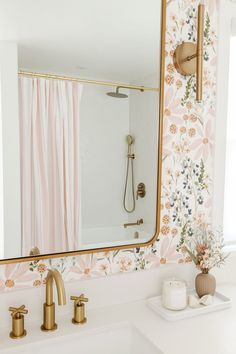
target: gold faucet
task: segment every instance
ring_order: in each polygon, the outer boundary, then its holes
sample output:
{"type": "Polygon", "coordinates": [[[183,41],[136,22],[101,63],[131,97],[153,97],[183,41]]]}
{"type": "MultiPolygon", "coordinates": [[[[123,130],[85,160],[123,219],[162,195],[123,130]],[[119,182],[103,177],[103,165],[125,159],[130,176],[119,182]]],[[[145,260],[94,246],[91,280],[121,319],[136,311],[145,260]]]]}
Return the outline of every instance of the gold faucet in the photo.
{"type": "Polygon", "coordinates": [[[126,228],[132,226],[144,224],[142,223],[144,222],[142,218],[140,219],[138,219],[137,222],[131,223],[127,223],[123,225],[125,229],[126,228]]]}
{"type": "Polygon", "coordinates": [[[52,331],[57,329],[57,325],[55,322],[55,304],[53,301],[53,280],[55,280],[56,288],[57,288],[58,300],[58,305],[65,305],[66,303],[66,297],[64,285],[61,274],[60,274],[58,270],[54,269],[52,270],[48,270],[48,273],[46,279],[46,301],[44,304],[43,323],[41,327],[41,330],[46,331],[52,331]]]}

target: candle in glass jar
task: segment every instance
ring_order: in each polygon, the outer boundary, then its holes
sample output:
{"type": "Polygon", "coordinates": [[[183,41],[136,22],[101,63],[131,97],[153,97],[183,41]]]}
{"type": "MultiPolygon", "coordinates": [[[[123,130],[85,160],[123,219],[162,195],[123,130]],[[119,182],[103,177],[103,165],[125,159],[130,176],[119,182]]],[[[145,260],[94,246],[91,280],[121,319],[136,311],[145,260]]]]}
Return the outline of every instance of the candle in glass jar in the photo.
{"type": "Polygon", "coordinates": [[[187,304],[187,288],[185,282],[175,279],[168,279],[170,280],[166,280],[163,282],[162,297],[162,303],[164,307],[170,310],[182,310],[186,308],[187,304]]]}

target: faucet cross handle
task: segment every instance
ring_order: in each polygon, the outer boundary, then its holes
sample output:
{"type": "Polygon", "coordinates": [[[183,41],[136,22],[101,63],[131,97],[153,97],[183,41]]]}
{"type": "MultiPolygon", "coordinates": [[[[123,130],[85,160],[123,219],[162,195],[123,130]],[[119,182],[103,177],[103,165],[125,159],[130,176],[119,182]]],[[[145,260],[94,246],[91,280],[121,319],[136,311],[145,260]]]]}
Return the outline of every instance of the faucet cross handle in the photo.
{"type": "Polygon", "coordinates": [[[29,310],[25,309],[25,305],[23,305],[17,308],[13,307],[9,307],[9,311],[11,312],[11,316],[14,317],[17,315],[23,314],[27,314],[29,312],[27,311],[29,310]]]}
{"type": "Polygon", "coordinates": [[[81,296],[71,296],[70,299],[74,301],[75,301],[75,303],[76,305],[80,305],[84,302],[88,302],[88,298],[85,297],[84,294],[79,295],[81,296]]]}
{"type": "Polygon", "coordinates": [[[87,322],[87,320],[85,316],[85,307],[84,303],[87,302],[88,302],[88,298],[85,297],[84,294],[79,295],[81,296],[71,296],[70,299],[74,301],[74,316],[72,320],[72,323],[75,324],[83,324],[87,322]]]}
{"type": "Polygon", "coordinates": [[[28,311],[25,307],[25,305],[23,305],[17,308],[15,307],[9,307],[9,311],[11,312],[12,320],[12,330],[10,333],[10,337],[13,339],[23,338],[27,333],[24,327],[24,315],[28,313],[28,311]]]}

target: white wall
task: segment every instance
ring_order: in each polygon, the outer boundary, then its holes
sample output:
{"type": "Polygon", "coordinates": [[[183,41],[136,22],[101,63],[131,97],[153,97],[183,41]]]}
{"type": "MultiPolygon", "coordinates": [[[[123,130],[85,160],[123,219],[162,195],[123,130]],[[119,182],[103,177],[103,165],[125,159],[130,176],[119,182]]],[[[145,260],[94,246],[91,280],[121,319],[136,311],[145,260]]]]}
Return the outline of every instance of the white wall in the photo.
{"type": "Polygon", "coordinates": [[[18,105],[18,67],[17,44],[10,42],[0,42],[0,75],[1,105],[0,112],[1,116],[2,134],[1,138],[2,144],[2,160],[3,190],[3,216],[0,217],[4,223],[4,258],[21,256],[21,240],[20,187],[20,167],[19,132],[18,105]]]}
{"type": "MultiPolygon", "coordinates": [[[[140,228],[154,235],[156,216],[157,165],[157,147],[159,95],[155,93],[120,89],[128,94],[128,98],[120,99],[107,96],[106,92],[113,89],[91,85],[84,85],[81,103],[80,122],[80,142],[82,197],[82,228],[97,228],[121,226],[126,222],[134,222],[140,218],[144,218],[144,224],[140,228]],[[123,208],[123,199],[127,159],[127,148],[126,137],[128,133],[136,138],[131,150],[135,153],[134,167],[135,192],[139,182],[145,182],[147,189],[147,193],[144,199],[139,198],[136,202],[136,210],[129,215],[123,208]]],[[[157,79],[157,75],[151,75],[141,81],[146,85],[152,85],[157,79]]],[[[129,205],[133,205],[130,200],[131,190],[129,183],[128,193],[129,205]]]]}
{"type": "MultiPolygon", "coordinates": [[[[215,145],[214,168],[214,187],[213,210],[213,225],[223,225],[224,201],[225,164],[226,150],[226,133],[227,129],[228,99],[228,87],[230,47],[230,40],[233,28],[232,25],[232,20],[236,18],[236,4],[228,0],[221,0],[219,4],[220,5],[219,14],[220,12],[219,21],[219,36],[218,51],[217,74],[217,105],[215,133],[215,145]]],[[[236,33],[235,29],[233,33],[236,33]]]]}
{"type": "Polygon", "coordinates": [[[127,222],[128,215],[123,208],[123,200],[126,160],[127,149],[126,144],[126,135],[129,134],[129,99],[120,99],[107,96],[106,93],[115,89],[93,85],[84,85],[81,102],[80,121],[80,142],[82,197],[82,228],[94,228],[120,226],[127,222]]]}
{"type": "MultiPolygon", "coordinates": [[[[130,222],[135,221],[140,218],[143,218],[144,223],[140,228],[154,235],[155,231],[156,217],[157,176],[158,132],[159,102],[159,95],[155,92],[146,92],[132,91],[130,94],[130,134],[134,136],[135,142],[133,149],[135,154],[134,166],[135,180],[135,190],[137,189],[137,185],[141,182],[145,183],[146,187],[146,196],[143,198],[139,198],[136,202],[136,209],[134,213],[130,214],[129,218],[130,222]]],[[[141,80],[147,86],[152,86],[157,81],[158,75],[152,75],[141,80]]]]}
{"type": "MultiPolygon", "coordinates": [[[[4,204],[3,185],[3,143],[2,128],[2,124],[0,124],[0,259],[4,258],[4,204]]],[[[1,91],[0,93],[0,108],[1,106],[1,91]]],[[[1,77],[0,79],[1,81],[1,77]]]]}
{"type": "MultiPolygon", "coordinates": [[[[223,225],[224,211],[225,172],[226,144],[227,123],[228,105],[229,66],[230,56],[230,39],[232,35],[236,35],[236,3],[226,0],[220,0],[219,33],[218,57],[217,70],[217,111],[216,120],[215,143],[214,170],[214,188],[213,211],[213,223],[216,225],[223,225]]],[[[227,283],[228,282],[236,284],[235,268],[236,266],[236,244],[226,245],[225,250],[231,252],[231,253],[224,266],[219,269],[214,269],[213,272],[216,276],[218,281],[227,283]]],[[[236,162],[236,155],[235,159],[232,163],[236,162]]]]}

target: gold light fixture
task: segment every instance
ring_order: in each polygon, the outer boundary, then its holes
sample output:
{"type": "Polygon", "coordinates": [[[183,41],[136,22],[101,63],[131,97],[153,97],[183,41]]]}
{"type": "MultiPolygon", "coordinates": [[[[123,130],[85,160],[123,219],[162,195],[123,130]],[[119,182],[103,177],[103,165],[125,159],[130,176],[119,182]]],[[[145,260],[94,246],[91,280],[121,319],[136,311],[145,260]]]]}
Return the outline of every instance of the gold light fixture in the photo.
{"type": "Polygon", "coordinates": [[[201,4],[198,7],[198,29],[197,44],[190,42],[184,42],[180,45],[178,45],[175,51],[174,56],[174,64],[176,69],[181,75],[188,76],[196,74],[196,102],[202,102],[202,89],[203,67],[203,55],[204,55],[203,51],[204,29],[204,19],[205,5],[201,4]]]}

